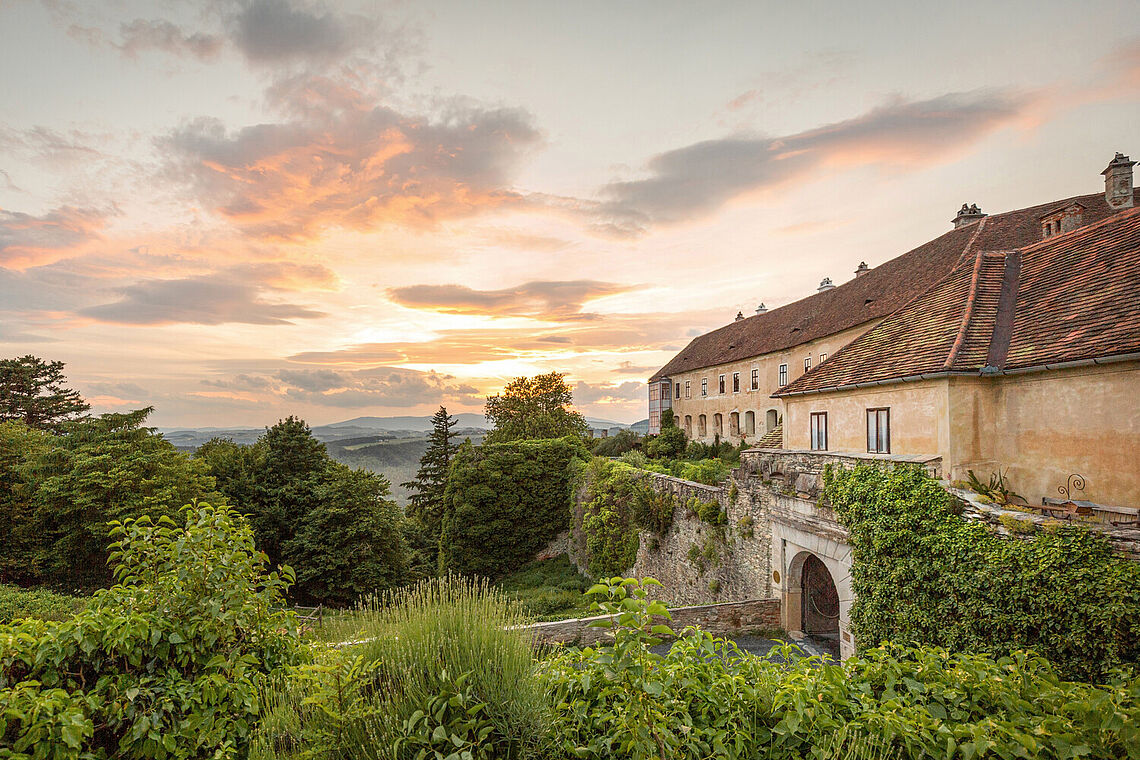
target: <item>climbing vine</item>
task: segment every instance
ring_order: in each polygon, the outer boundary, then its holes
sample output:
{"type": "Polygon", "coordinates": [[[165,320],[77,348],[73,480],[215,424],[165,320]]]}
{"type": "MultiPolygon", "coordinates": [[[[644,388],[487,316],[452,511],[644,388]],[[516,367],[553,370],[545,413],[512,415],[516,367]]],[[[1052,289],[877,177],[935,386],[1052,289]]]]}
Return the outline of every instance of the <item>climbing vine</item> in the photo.
{"type": "Polygon", "coordinates": [[[651,531],[654,540],[667,533],[671,526],[678,500],[671,494],[657,491],[635,468],[605,458],[597,457],[577,469],[578,488],[584,491],[579,529],[584,536],[587,569],[596,577],[611,576],[627,572],[634,564],[640,543],[639,530],[651,531]]]}
{"type": "Polygon", "coordinates": [[[1052,660],[1066,678],[1102,680],[1113,667],[1140,662],[1140,565],[1114,555],[1106,538],[1078,526],[1058,525],[1015,537],[1003,537],[984,524],[960,518],[960,503],[919,468],[899,467],[889,470],[863,465],[852,470],[830,469],[826,472],[824,494],[848,530],[853,559],[852,583],[856,598],[850,618],[859,644],[865,649],[886,641],[944,646],[952,650],[1003,655],[1018,649],[1032,649],[1052,660]]]}

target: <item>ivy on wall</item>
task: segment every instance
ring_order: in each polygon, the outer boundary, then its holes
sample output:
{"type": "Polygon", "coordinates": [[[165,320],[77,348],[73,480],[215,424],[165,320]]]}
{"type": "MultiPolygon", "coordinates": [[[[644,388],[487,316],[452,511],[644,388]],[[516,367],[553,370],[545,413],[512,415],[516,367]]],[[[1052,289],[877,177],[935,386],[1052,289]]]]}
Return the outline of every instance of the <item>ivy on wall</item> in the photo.
{"type": "Polygon", "coordinates": [[[614,576],[628,571],[635,562],[640,543],[639,530],[646,530],[660,538],[671,528],[677,501],[672,494],[659,492],[634,468],[617,461],[596,457],[588,463],[577,463],[577,485],[584,503],[580,513],[580,524],[575,526],[585,537],[585,557],[587,568],[594,577],[614,576]]]}
{"type": "Polygon", "coordinates": [[[959,502],[919,468],[861,466],[852,470],[828,469],[823,494],[849,532],[853,556],[852,586],[857,598],[850,616],[855,635],[863,649],[885,641],[942,646],[952,650],[1004,655],[1015,650],[1032,649],[1050,659],[1067,679],[1101,680],[1116,666],[1140,663],[1140,565],[1114,555],[1107,539],[1077,525],[1061,525],[1037,532],[1030,538],[1001,537],[986,525],[961,518],[959,502]]]}

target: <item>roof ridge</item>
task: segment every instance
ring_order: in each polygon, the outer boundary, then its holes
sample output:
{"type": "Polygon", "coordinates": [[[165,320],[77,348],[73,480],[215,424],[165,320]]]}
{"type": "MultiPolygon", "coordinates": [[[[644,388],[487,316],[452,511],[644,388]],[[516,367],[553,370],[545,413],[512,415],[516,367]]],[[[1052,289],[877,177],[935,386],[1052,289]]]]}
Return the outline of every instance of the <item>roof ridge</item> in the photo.
{"type": "Polygon", "coordinates": [[[1032,251],[1036,249],[1043,248],[1072,236],[1076,233],[1088,233],[1112,223],[1140,213],[1140,206],[1117,210],[1100,220],[1061,233],[1057,233],[1041,240],[1023,246],[1017,250],[1023,252],[1032,251]]]}
{"type": "MultiPolygon", "coordinates": [[[[963,315],[955,341],[952,345],[945,362],[944,369],[950,369],[965,339],[973,313],[982,266],[983,252],[979,252],[975,254],[975,261],[967,300],[963,315]]],[[[971,252],[974,244],[984,227],[986,219],[982,218],[978,223],[978,227],[968,242],[958,263],[960,265],[966,261],[966,255],[971,252]]]]}

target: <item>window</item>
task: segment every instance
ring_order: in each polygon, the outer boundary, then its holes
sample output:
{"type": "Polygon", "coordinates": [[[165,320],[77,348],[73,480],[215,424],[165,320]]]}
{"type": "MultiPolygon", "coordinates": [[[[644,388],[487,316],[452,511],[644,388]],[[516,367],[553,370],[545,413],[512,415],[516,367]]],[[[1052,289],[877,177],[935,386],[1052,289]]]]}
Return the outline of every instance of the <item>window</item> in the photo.
{"type": "Polygon", "coordinates": [[[740,393],[740,372],[733,372],[733,393],[740,393]]]}
{"type": "Polygon", "coordinates": [[[677,381],[675,391],[675,398],[680,400],[681,396],[681,383],[677,381]]]}
{"type": "Polygon", "coordinates": [[[759,389],[759,369],[754,367],[751,371],[751,390],[755,391],[759,389]]]}
{"type": "Polygon", "coordinates": [[[810,414],[811,438],[811,449],[817,451],[824,451],[828,449],[827,440],[827,412],[814,412],[810,414]]]}
{"type": "Polygon", "coordinates": [[[692,416],[687,414],[684,418],[684,431],[687,437],[692,437],[692,416]]]}
{"type": "Polygon", "coordinates": [[[666,381],[661,384],[661,398],[664,400],[670,400],[670,393],[672,388],[671,383],[666,381]]]}
{"type": "Polygon", "coordinates": [[[714,416],[714,433],[718,436],[723,436],[723,415],[717,412],[714,416]]]}
{"type": "Polygon", "coordinates": [[[718,378],[718,393],[723,396],[726,392],[726,376],[722,373],[718,378]]]}
{"type": "Polygon", "coordinates": [[[698,416],[698,433],[701,438],[707,435],[707,422],[706,415],[703,414],[698,416]]]}
{"type": "Polygon", "coordinates": [[[867,451],[873,453],[890,453],[890,408],[867,409],[867,451]]]}
{"type": "Polygon", "coordinates": [[[804,369],[805,373],[811,370],[811,357],[809,356],[804,359],[804,369]]]}
{"type": "Polygon", "coordinates": [[[745,428],[744,433],[747,435],[754,435],[756,431],[755,420],[755,411],[747,411],[745,414],[745,428]]]}
{"type": "Polygon", "coordinates": [[[820,353],[819,358],[819,363],[821,364],[826,361],[828,354],[826,353],[820,353]]]}
{"type": "Polygon", "coordinates": [[[779,364],[778,381],[778,385],[782,387],[783,386],[787,385],[788,379],[788,364],[779,364]]]}
{"type": "Polygon", "coordinates": [[[655,384],[650,386],[649,393],[649,400],[652,401],[658,400],[659,394],[659,387],[655,384]]]}
{"type": "Polygon", "coordinates": [[[707,397],[708,393],[708,382],[707,378],[702,378],[701,385],[701,397],[707,397]]]}
{"type": "Polygon", "coordinates": [[[687,380],[684,382],[685,388],[685,398],[687,399],[691,398],[691,381],[687,380]]]}

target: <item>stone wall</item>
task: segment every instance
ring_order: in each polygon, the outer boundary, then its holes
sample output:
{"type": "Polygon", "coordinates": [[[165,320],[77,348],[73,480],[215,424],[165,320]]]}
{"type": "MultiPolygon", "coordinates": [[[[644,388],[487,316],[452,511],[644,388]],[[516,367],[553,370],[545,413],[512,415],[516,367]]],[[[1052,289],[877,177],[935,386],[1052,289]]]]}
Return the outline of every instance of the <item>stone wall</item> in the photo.
{"type": "MultiPolygon", "coordinates": [[[[731,600],[766,598],[771,595],[769,501],[751,494],[758,486],[754,478],[747,482],[730,479],[724,487],[706,485],[651,472],[639,472],[656,490],[672,494],[677,501],[670,530],[662,537],[648,531],[640,531],[638,552],[634,566],[625,572],[625,576],[652,577],[664,584],[660,597],[673,604],[710,604],[731,600]],[[717,502],[727,515],[727,525],[711,526],[689,511],[686,505],[692,500],[717,502]]],[[[571,532],[570,560],[585,573],[584,557],[585,537],[580,529],[571,532]]],[[[579,497],[574,526],[581,526],[583,505],[579,497]]]]}
{"type": "MultiPolygon", "coordinates": [[[[758,634],[774,632],[780,628],[780,600],[771,598],[706,605],[682,607],[671,609],[672,621],[660,620],[679,632],[689,626],[696,626],[707,632],[719,636],[737,634],[758,634]]],[[[534,634],[537,641],[548,643],[591,645],[606,639],[609,633],[609,628],[589,627],[591,622],[605,620],[604,616],[593,617],[534,624],[526,628],[534,634]]]]}

